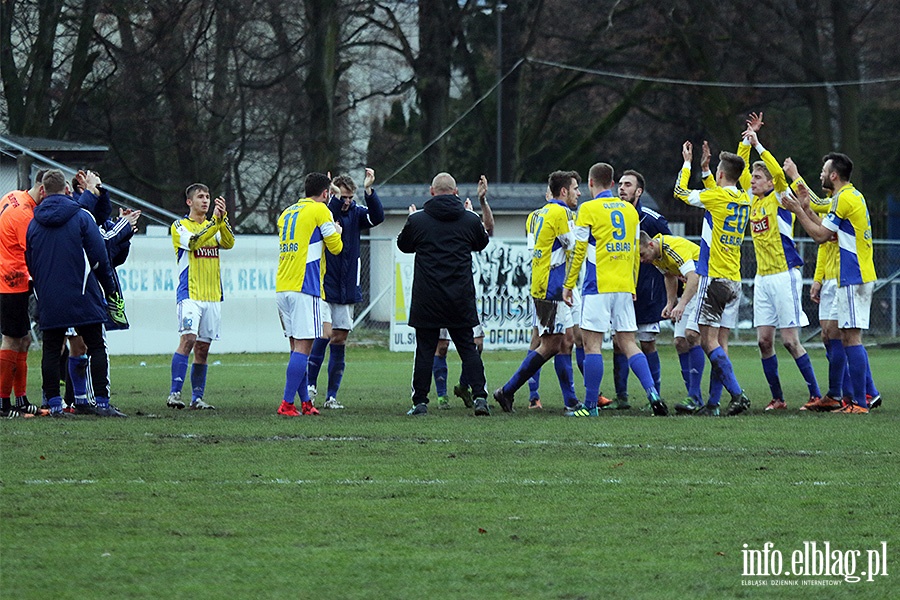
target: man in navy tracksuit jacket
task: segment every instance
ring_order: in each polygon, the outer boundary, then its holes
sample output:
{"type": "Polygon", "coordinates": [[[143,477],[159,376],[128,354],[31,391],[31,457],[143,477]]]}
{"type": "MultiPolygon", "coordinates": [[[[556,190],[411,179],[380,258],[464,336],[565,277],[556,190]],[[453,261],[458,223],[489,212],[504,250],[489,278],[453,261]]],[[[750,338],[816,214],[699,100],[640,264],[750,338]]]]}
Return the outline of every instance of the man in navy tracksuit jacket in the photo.
{"type": "Polygon", "coordinates": [[[343,251],[336,256],[326,250],[326,266],[324,278],[324,303],[328,308],[325,321],[331,323],[331,337],[315,339],[308,361],[308,379],[310,400],[316,396],[317,378],[323,362],[327,345],[331,348],[328,366],[328,382],[327,395],[323,407],[327,409],[340,409],[345,407],[336,400],[345,366],[345,343],[353,323],[353,305],[363,300],[360,285],[360,237],[362,232],[378,225],[384,221],[384,208],[373,186],[375,179],[374,169],[365,168],[364,192],[365,206],[358,205],[354,200],[357,184],[347,175],[340,175],[332,181],[332,197],[329,206],[335,221],[339,222],[342,228],[343,251]]]}
{"type": "Polygon", "coordinates": [[[60,393],[60,356],[67,328],[74,327],[87,345],[97,406],[93,413],[102,416],[125,416],[109,405],[108,355],[103,335],[103,326],[109,309],[104,301],[120,308],[121,298],[115,291],[114,277],[103,238],[93,216],[66,194],[67,186],[62,172],[54,169],[45,174],[42,183],[43,200],[36,209],[26,235],[26,262],[34,282],[34,289],[40,313],[40,327],[43,333],[42,375],[44,395],[53,415],[63,415],[60,393]]]}
{"type": "MultiPolygon", "coordinates": [[[[659,322],[667,301],[664,275],[652,264],[641,264],[636,287],[635,314],[638,327],[638,338],[642,351],[646,356],[656,388],[660,391],[660,361],[656,347],[656,336],[659,331],[659,322]]],[[[642,206],[640,201],[645,185],[643,176],[635,170],[626,170],[621,177],[618,186],[618,194],[621,199],[631,203],[636,209],[640,218],[640,230],[646,232],[652,237],[658,234],[671,235],[667,220],[657,212],[642,206]]],[[[616,400],[606,408],[628,408],[627,384],[629,371],[627,359],[614,344],[614,378],[616,393],[616,400]]]]}

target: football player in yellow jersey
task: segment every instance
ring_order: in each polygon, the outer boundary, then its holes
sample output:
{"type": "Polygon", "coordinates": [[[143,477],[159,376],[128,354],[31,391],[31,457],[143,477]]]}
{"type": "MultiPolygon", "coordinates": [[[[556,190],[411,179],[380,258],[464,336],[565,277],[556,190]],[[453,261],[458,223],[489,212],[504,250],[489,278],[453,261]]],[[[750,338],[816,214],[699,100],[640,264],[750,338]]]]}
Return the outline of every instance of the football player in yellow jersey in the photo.
{"type": "Polygon", "coordinates": [[[578,206],[580,175],[573,171],[554,171],[549,177],[548,183],[551,195],[544,207],[530,214],[528,220],[529,245],[533,246],[532,255],[531,291],[533,306],[533,325],[538,331],[540,340],[537,347],[529,351],[518,369],[508,381],[494,392],[494,398],[505,412],[511,412],[515,392],[539,371],[542,365],[553,357],[567,409],[576,410],[571,354],[573,343],[573,320],[570,306],[563,302],[563,285],[575,240],[573,230],[573,211],[578,206]]]}
{"type": "Polygon", "coordinates": [[[863,196],[850,182],[853,164],[850,158],[843,153],[831,152],[824,157],[821,178],[822,189],[832,192],[832,203],[830,211],[824,219],[820,219],[810,207],[810,192],[804,184],[798,185],[798,198],[786,197],[782,202],[793,212],[811,237],[820,243],[828,242],[834,234],[838,234],[839,257],[837,278],[838,284],[831,316],[838,321],[843,348],[849,368],[853,391],[852,401],[838,411],[846,413],[867,413],[869,408],[866,393],[868,355],[861,341],[862,330],[868,328],[870,307],[876,276],[873,259],[872,231],[867,206],[863,196]]]}
{"type": "Polygon", "coordinates": [[[309,399],[307,371],[309,355],[315,339],[323,336],[323,316],[321,310],[325,269],[325,249],[337,256],[343,249],[341,225],[334,221],[327,204],[330,199],[331,179],[328,175],[314,172],[307,175],[304,183],[305,197],[283,211],[277,222],[280,246],[280,256],[276,279],[276,302],[285,337],[290,339],[291,351],[286,371],[286,382],[282,402],[276,413],[284,416],[319,415],[318,411],[309,399]],[[301,401],[301,412],[296,409],[293,399],[299,394],[301,401]]]}
{"type": "MultiPolygon", "coordinates": [[[[697,320],[700,330],[701,344],[711,363],[712,378],[721,382],[731,395],[731,400],[725,414],[732,417],[749,409],[750,402],[735,377],[733,367],[727,353],[727,342],[730,330],[736,324],[738,306],[741,294],[740,255],[744,234],[750,211],[750,197],[736,187],[744,167],[744,160],[731,152],[721,152],[715,178],[717,187],[701,190],[688,190],[693,152],[692,143],[687,140],[682,147],[683,165],[674,192],[676,198],[690,205],[707,209],[704,216],[697,272],[700,276],[697,320]]],[[[707,405],[696,414],[719,416],[718,400],[711,393],[707,405]]]]}
{"type": "Polygon", "coordinates": [[[692,316],[696,314],[697,296],[699,281],[695,266],[699,256],[699,246],[684,238],[672,235],[658,234],[652,238],[642,230],[640,252],[641,262],[655,266],[664,276],[667,302],[662,311],[662,318],[671,318],[674,322],[674,340],[681,367],[681,371],[688,395],[686,399],[674,407],[677,413],[691,414],[703,408],[701,384],[706,358],[700,343],[699,328],[692,316]],[[681,297],[677,297],[678,281],[684,281],[684,288],[681,297]]]}
{"type": "Polygon", "coordinates": [[[573,302],[573,289],[577,282],[582,263],[587,262],[582,291],[582,319],[581,326],[585,352],[584,369],[585,391],[584,408],[572,412],[570,416],[583,417],[598,415],[599,390],[603,375],[602,343],[605,332],[615,330],[619,347],[627,358],[629,366],[637,376],[645,390],[654,415],[667,416],[668,410],[656,389],[646,356],[640,350],[635,340],[635,333],[638,329],[634,309],[637,276],[640,263],[639,246],[639,216],[634,206],[612,195],[614,170],[608,163],[597,163],[590,168],[588,183],[593,199],[581,205],[576,222],[574,255],[566,277],[563,300],[571,306],[573,302]]]}
{"type": "Polygon", "coordinates": [[[794,215],[780,204],[780,198],[788,189],[784,171],[770,152],[758,140],[758,130],[763,125],[762,114],[751,113],[737,153],[748,162],[752,146],[763,160],[752,163],[752,173],[746,167],[741,183],[751,194],[750,226],[757,264],[753,295],[754,321],[764,374],[773,398],[764,410],[787,409],[780,381],[777,356],[774,349],[774,341],[776,326],[780,331],[782,342],[793,358],[808,388],[810,402],[819,401],[821,394],[810,359],[799,338],[799,330],[809,322],[802,308],[802,260],[794,242],[794,215]]]}
{"type": "MultiPolygon", "coordinates": [[[[818,305],[819,324],[821,328],[821,338],[829,364],[829,391],[818,400],[812,400],[799,409],[823,412],[842,408],[842,401],[852,396],[852,384],[836,316],[833,312],[835,297],[837,290],[837,275],[839,263],[839,251],[836,233],[831,240],[819,245],[817,255],[814,280],[810,290],[810,299],[818,305]]],[[[832,201],[830,194],[821,198],[810,190],[810,208],[819,215],[826,215],[830,210],[832,201]]],[[[784,170],[788,178],[792,180],[791,188],[795,193],[801,183],[806,185],[805,180],[800,176],[798,168],[790,157],[784,160],[784,170]]],[[[880,395],[875,387],[870,368],[867,372],[867,398],[871,408],[879,405],[881,400],[880,395]]]]}
{"type": "Polygon", "coordinates": [[[192,351],[194,356],[191,371],[192,399],[190,405],[192,409],[215,409],[203,400],[206,380],[208,352],[212,341],[218,339],[221,325],[221,303],[223,299],[219,258],[219,249],[232,249],[236,239],[227,218],[225,199],[221,196],[215,199],[212,219],[207,219],[210,203],[209,188],[200,182],[186,187],[185,195],[190,214],[171,225],[171,233],[178,264],[177,301],[180,341],[172,359],[170,393],[167,400],[167,407],[178,409],[186,407],[180,396],[187,370],[188,358],[192,351]]]}

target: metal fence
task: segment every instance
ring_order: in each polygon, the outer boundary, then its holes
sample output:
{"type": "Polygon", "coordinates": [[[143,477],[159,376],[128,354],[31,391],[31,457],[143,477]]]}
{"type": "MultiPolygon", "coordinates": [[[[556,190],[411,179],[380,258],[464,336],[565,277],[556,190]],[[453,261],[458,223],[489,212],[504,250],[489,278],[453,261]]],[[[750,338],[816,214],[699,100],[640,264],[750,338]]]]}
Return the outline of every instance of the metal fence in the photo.
{"type": "MultiPolygon", "coordinates": [[[[393,262],[384,260],[372,261],[372,244],[394,244],[394,238],[374,236],[363,236],[361,246],[361,285],[363,292],[363,302],[357,306],[355,331],[352,337],[354,341],[387,346],[390,324],[385,318],[385,310],[372,310],[379,301],[384,302],[391,299],[391,283],[393,279],[393,262]]],[[[876,240],[874,258],[878,278],[871,308],[870,328],[866,334],[866,340],[898,341],[900,314],[900,241],[876,240]]],[[[753,284],[756,266],[755,254],[752,242],[748,235],[742,247],[742,261],[743,295],[739,312],[739,323],[732,335],[737,343],[755,341],[756,335],[753,326],[753,284]]],[[[811,323],[803,332],[803,340],[814,338],[819,330],[818,321],[818,306],[809,299],[809,290],[815,271],[817,244],[811,238],[797,239],[797,245],[805,263],[803,267],[804,286],[803,307],[811,323]]],[[[700,238],[690,237],[693,241],[698,242],[700,238]]]]}

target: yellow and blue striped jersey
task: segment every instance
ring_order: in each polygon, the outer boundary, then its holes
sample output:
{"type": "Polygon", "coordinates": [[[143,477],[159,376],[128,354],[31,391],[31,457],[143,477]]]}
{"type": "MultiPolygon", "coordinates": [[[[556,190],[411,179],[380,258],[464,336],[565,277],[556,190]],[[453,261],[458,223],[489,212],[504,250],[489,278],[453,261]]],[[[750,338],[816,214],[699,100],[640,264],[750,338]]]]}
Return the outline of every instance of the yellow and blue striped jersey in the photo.
{"type": "Polygon", "coordinates": [[[639,248],[640,218],[634,206],[606,192],[580,206],[576,220],[575,235],[576,244],[572,262],[567,273],[565,288],[573,289],[576,284],[582,263],[587,262],[582,290],[584,295],[619,292],[635,293],[640,260],[639,248]]]}
{"type": "Polygon", "coordinates": [[[670,235],[659,234],[652,238],[660,243],[660,257],[652,262],[663,274],[668,274],[678,277],[683,277],[696,270],[696,263],[699,259],[700,253],[700,246],[682,237],[670,235]]]}
{"type": "Polygon", "coordinates": [[[862,194],[849,182],[834,194],[830,212],[822,221],[822,225],[837,234],[839,251],[837,264],[838,268],[838,286],[856,285],[873,281],[877,278],[874,265],[871,223],[865,199],[862,194]]]}
{"type": "Polygon", "coordinates": [[[562,301],[562,291],[565,281],[567,264],[575,243],[573,228],[573,216],[571,211],[562,201],[551,199],[541,208],[529,214],[526,225],[526,231],[532,252],[531,294],[534,298],[558,301],[562,301]]]}
{"type": "Polygon", "coordinates": [[[177,259],[178,279],[176,294],[178,302],[187,299],[218,302],[223,300],[219,256],[219,250],[232,248],[236,240],[226,216],[206,220],[199,224],[187,217],[174,222],[170,230],[177,259]]]}
{"type": "MultiPolygon", "coordinates": [[[[822,282],[826,280],[837,278],[837,270],[838,252],[837,235],[835,234],[832,239],[818,245],[814,281],[822,282]]],[[[827,197],[820,197],[810,189],[802,177],[798,177],[789,187],[796,193],[799,182],[804,184],[809,189],[810,197],[810,207],[816,214],[827,214],[831,206],[831,199],[827,197]]]]}
{"type": "Polygon", "coordinates": [[[280,256],[276,279],[276,292],[295,291],[315,296],[324,297],[323,283],[325,272],[324,251],[326,247],[331,254],[338,255],[343,247],[342,239],[334,225],[333,218],[326,204],[317,202],[310,198],[304,198],[286,209],[279,217],[277,223],[280,242],[280,256]]]}
{"type": "MultiPolygon", "coordinates": [[[[782,167],[768,150],[763,149],[760,155],[772,177],[773,191],[761,198],[752,195],[750,218],[750,229],[756,257],[757,275],[768,275],[784,272],[791,268],[800,267],[804,264],[794,241],[795,214],[780,205],[780,198],[788,189],[786,178],[782,167]]],[[[745,165],[749,165],[749,144],[741,144],[740,149],[747,148],[745,160],[745,165]]],[[[744,167],[748,174],[748,191],[749,189],[749,168],[744,167]]]]}
{"type": "Polygon", "coordinates": [[[676,198],[690,205],[706,209],[703,220],[700,249],[700,255],[696,271],[699,275],[740,281],[740,268],[741,246],[750,212],[750,199],[747,193],[740,191],[736,186],[716,187],[700,190],[689,190],[687,187],[691,172],[690,163],[684,163],[674,193],[676,198]]]}

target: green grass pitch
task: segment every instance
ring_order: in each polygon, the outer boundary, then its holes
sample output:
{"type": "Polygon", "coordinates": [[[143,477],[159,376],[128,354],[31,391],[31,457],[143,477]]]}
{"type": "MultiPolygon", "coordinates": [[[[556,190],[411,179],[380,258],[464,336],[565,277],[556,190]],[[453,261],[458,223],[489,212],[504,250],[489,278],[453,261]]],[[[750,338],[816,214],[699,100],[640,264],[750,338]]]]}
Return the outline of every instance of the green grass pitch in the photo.
{"type": "MultiPolygon", "coordinates": [[[[211,412],[166,409],[170,356],[112,358],[113,401],[131,418],[18,419],[0,422],[2,515],[0,529],[0,598],[111,598],[557,598],[897,598],[900,467],[898,458],[900,349],[869,348],[870,361],[885,404],[870,415],[805,414],[797,410],[806,399],[805,385],[787,352],[779,350],[780,370],[790,410],[764,415],[769,393],[755,347],[732,347],[736,374],[753,402],[750,414],[734,418],[652,417],[636,408],[591,419],[562,419],[562,403],[552,366],[545,367],[542,384],[543,412],[527,411],[527,390],[519,390],[515,415],[503,414],[492,400],[492,417],[475,419],[454,397],[453,409],[407,418],[412,355],[351,346],[341,395],[346,411],[323,411],[322,417],[282,418],[275,414],[284,384],[286,355],[211,355],[206,400],[219,408],[211,412]],[[785,576],[805,542],[829,543],[844,570],[866,571],[869,550],[886,549],[887,576],[862,577],[856,584],[839,577],[785,576]],[[762,550],[768,541],[782,558],[782,576],[746,576],[747,550],[762,550]]],[[[485,363],[491,389],[508,379],[524,355],[520,352],[486,352],[485,363]]],[[[671,406],[685,395],[674,349],[662,346],[663,394],[671,406]]],[[[809,343],[814,365],[823,388],[828,375],[822,347],[809,343]]],[[[33,352],[30,379],[32,398],[39,398],[39,353],[33,352]]],[[[603,390],[612,390],[611,356],[607,355],[603,390]]],[[[451,383],[460,374],[458,357],[448,357],[451,383]]]]}

